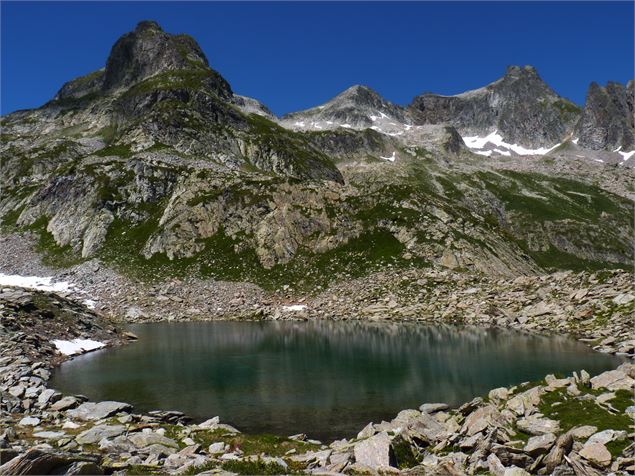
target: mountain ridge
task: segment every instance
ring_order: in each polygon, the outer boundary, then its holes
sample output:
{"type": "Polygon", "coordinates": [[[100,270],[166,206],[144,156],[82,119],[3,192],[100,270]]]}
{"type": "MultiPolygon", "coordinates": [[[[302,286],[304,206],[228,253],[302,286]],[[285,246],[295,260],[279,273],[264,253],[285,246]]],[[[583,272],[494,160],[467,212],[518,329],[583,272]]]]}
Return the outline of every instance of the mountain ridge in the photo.
{"type": "MultiPolygon", "coordinates": [[[[280,120],[257,100],[235,94],[222,75],[211,68],[201,50],[187,36],[164,33],[157,24],[145,22],[116,42],[104,69],[64,84],[55,98],[40,108],[3,116],[0,224],[9,230],[35,233],[44,254],[60,264],[96,258],[121,271],[146,279],[193,275],[273,286],[290,281],[308,288],[387,267],[439,266],[479,273],[507,276],[535,274],[546,267],[624,267],[632,258],[630,164],[619,152],[583,149],[569,136],[557,148],[527,149],[506,142],[502,132],[483,138],[468,137],[460,124],[418,122],[409,109],[394,105],[369,88],[357,84],[322,106],[280,120]]],[[[511,98],[510,119],[521,118],[522,99],[535,90],[551,94],[533,70],[511,68],[502,89],[511,98]]]]}

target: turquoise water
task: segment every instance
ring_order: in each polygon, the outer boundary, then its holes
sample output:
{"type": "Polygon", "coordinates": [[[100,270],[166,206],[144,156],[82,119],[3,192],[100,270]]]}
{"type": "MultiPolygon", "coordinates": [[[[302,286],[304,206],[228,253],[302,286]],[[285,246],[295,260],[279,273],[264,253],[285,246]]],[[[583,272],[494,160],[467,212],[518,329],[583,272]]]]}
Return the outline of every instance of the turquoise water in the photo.
{"type": "Polygon", "coordinates": [[[393,418],[401,409],[416,408],[423,402],[441,402],[458,405],[493,388],[544,378],[545,374],[585,369],[593,374],[615,367],[620,362],[617,358],[593,352],[584,345],[563,337],[548,338],[500,330],[426,325],[410,323],[311,322],[288,322],[213,322],[157,323],[134,326],[130,329],[139,335],[140,340],[123,347],[86,354],[63,364],[54,373],[50,386],[66,393],[83,394],[95,400],[117,400],[131,403],[139,410],[180,410],[200,421],[216,415],[245,432],[287,435],[303,432],[320,440],[353,436],[369,422],[393,418]]]}

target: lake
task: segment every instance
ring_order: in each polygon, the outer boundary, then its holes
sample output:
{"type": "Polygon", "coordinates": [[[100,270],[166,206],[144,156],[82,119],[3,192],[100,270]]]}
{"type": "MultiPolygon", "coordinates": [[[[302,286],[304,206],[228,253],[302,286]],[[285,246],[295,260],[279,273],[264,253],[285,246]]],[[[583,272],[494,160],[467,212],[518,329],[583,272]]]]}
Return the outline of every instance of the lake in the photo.
{"type": "Polygon", "coordinates": [[[219,415],[222,422],[232,424],[243,432],[288,435],[301,432],[322,440],[353,436],[368,423],[392,419],[401,409],[414,408],[425,402],[443,402],[456,406],[494,388],[543,378],[546,374],[585,369],[593,375],[615,367],[621,362],[618,358],[597,353],[570,338],[536,336],[506,330],[444,326],[409,323],[333,321],[311,322],[221,322],[152,323],[129,327],[141,339],[126,346],[86,354],[64,363],[54,371],[50,386],[66,393],[86,395],[93,400],[115,400],[129,402],[138,410],[179,410],[199,421],[219,415]]]}

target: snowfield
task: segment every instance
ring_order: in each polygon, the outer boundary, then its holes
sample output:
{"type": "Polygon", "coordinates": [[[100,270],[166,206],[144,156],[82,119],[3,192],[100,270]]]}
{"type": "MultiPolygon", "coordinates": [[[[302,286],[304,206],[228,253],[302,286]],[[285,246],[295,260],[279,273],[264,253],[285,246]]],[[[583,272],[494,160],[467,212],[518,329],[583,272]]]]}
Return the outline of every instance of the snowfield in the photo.
{"type": "Polygon", "coordinates": [[[57,292],[68,292],[74,288],[70,283],[63,281],[53,282],[53,277],[22,276],[18,275],[9,275],[0,273],[0,286],[14,286],[38,290],[57,292]]]}
{"type": "Polygon", "coordinates": [[[283,306],[283,310],[286,311],[294,312],[301,311],[307,308],[307,305],[303,304],[295,304],[291,305],[287,305],[283,306]]]}
{"type": "MultiPolygon", "coordinates": [[[[499,149],[493,149],[498,153],[504,155],[512,155],[509,151],[513,151],[518,155],[545,155],[560,145],[560,143],[548,148],[529,149],[517,144],[511,144],[504,142],[503,137],[496,131],[495,131],[484,137],[472,136],[462,138],[468,148],[473,149],[483,149],[488,143],[499,148],[507,149],[507,151],[503,151],[499,149]]],[[[478,154],[487,156],[491,155],[491,151],[487,154],[488,151],[477,152],[478,154]]]]}
{"type": "Polygon", "coordinates": [[[65,355],[76,355],[105,347],[106,343],[88,339],[81,339],[77,338],[70,341],[62,340],[53,340],[52,342],[57,348],[59,352],[65,355]]]}

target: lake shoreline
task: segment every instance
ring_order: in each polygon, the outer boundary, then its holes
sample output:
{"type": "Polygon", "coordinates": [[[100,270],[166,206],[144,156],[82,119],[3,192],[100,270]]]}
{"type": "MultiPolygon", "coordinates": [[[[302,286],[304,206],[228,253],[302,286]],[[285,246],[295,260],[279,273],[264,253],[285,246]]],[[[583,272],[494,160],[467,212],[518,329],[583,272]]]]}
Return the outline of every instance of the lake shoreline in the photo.
{"type": "MultiPolygon", "coordinates": [[[[353,441],[337,441],[328,446],[304,441],[302,436],[265,443],[256,436],[243,435],[214,418],[202,425],[188,425],[185,416],[177,411],[142,415],[133,413],[129,404],[91,403],[79,397],[63,396],[46,387],[47,369],[60,361],[50,343],[28,338],[19,332],[8,340],[14,345],[12,355],[2,348],[3,388],[21,405],[8,413],[3,407],[3,436],[2,463],[14,455],[11,468],[27,456],[45,461],[53,454],[68,465],[93,466],[110,471],[139,470],[170,473],[206,467],[238,472],[259,470],[288,472],[290,467],[302,471],[319,467],[332,472],[351,471],[389,472],[410,467],[443,468],[486,469],[495,473],[501,469],[514,467],[527,471],[549,464],[577,465],[592,471],[615,466],[617,473],[630,467],[629,446],[622,443],[627,432],[620,426],[631,420],[621,391],[632,391],[635,375],[635,366],[630,363],[623,364],[616,370],[605,372],[593,379],[583,373],[562,379],[551,376],[530,386],[491,390],[487,398],[477,398],[454,411],[432,406],[424,411],[404,410],[391,422],[366,426],[353,441]],[[543,400],[556,395],[565,404],[592,399],[601,414],[611,415],[610,402],[617,397],[620,407],[618,425],[610,435],[602,430],[603,445],[617,452],[606,461],[606,454],[597,445],[585,452],[587,440],[596,434],[580,436],[579,425],[564,432],[562,426],[555,427],[552,419],[539,416],[543,400]],[[240,439],[243,447],[257,447],[269,456],[251,454],[231,445],[240,439]],[[519,449],[510,430],[526,440],[523,449],[519,449]],[[545,446],[536,459],[534,447],[526,448],[530,442],[545,446]],[[279,453],[279,446],[292,453],[275,456],[269,455],[279,453]],[[518,431],[521,419],[526,430],[518,431]],[[13,391],[16,383],[24,388],[13,391]],[[482,445],[490,449],[483,455],[482,445]],[[118,453],[120,443],[126,450],[118,453]],[[22,450],[10,449],[17,444],[22,450]]],[[[24,291],[60,301],[59,297],[48,293],[24,291]]],[[[120,329],[117,334],[116,344],[127,341],[120,329]]],[[[97,320],[97,315],[86,310],[83,316],[83,326],[88,315],[97,320]]],[[[63,305],[73,306],[72,301],[63,300],[63,305]]]]}

